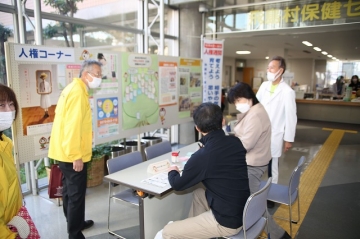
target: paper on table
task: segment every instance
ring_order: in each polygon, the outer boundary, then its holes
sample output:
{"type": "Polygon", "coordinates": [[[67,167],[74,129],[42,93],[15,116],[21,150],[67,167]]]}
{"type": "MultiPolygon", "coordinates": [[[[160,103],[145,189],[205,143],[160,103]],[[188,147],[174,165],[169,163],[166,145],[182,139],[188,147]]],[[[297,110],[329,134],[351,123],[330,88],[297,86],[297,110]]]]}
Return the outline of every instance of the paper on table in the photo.
{"type": "Polygon", "coordinates": [[[169,184],[168,178],[168,174],[167,172],[163,172],[158,174],[157,174],[151,177],[141,181],[142,183],[146,183],[152,185],[162,187],[168,186],[169,184]]]}

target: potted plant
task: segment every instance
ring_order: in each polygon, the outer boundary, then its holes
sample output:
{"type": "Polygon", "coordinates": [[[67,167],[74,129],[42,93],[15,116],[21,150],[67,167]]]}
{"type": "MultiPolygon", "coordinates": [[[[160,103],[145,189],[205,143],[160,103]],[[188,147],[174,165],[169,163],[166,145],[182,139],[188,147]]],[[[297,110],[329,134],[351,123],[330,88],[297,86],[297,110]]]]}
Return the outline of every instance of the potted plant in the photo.
{"type": "Polygon", "coordinates": [[[103,144],[99,145],[96,145],[92,150],[92,155],[91,159],[88,163],[87,168],[87,187],[92,187],[100,185],[103,181],[104,173],[104,162],[105,156],[110,154],[110,150],[109,149],[108,144],[103,144]]]}

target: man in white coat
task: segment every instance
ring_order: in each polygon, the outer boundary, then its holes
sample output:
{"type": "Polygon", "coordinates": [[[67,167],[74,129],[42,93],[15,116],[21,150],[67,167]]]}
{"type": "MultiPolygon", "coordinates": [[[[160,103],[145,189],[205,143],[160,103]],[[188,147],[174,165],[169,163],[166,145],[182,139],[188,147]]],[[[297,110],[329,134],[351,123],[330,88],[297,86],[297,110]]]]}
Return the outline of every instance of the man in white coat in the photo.
{"type": "Polygon", "coordinates": [[[268,65],[267,72],[267,77],[268,81],[262,83],[256,95],[259,101],[264,107],[268,114],[271,122],[271,152],[272,160],[270,161],[269,174],[272,178],[272,183],[278,183],[278,160],[282,153],[283,147],[284,144],[284,152],[288,151],[291,148],[294,141],[297,121],[295,95],[294,90],[283,80],[282,76],[286,69],[285,58],[278,56],[273,57],[268,65]]]}

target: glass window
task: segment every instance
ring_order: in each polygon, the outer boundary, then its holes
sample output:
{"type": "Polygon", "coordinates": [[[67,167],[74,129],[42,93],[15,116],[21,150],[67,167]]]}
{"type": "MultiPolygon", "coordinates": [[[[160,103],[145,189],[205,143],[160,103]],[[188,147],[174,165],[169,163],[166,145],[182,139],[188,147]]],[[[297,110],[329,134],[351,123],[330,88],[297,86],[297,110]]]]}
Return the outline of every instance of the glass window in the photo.
{"type": "Polygon", "coordinates": [[[0,0],[1,5],[2,4],[5,4],[12,5],[12,0],[0,0]]]}
{"type": "Polygon", "coordinates": [[[137,40],[136,38],[137,34],[127,32],[123,32],[116,30],[108,30],[102,31],[99,30],[95,31],[84,31],[84,47],[100,47],[103,49],[115,51],[128,52],[137,52],[137,40]]]}
{"type": "MultiPolygon", "coordinates": [[[[73,13],[69,12],[63,13],[62,15],[72,16],[76,18],[101,21],[103,23],[115,24],[128,27],[137,28],[137,21],[138,1],[120,0],[104,0],[100,1],[90,0],[79,2],[78,0],[76,4],[77,11],[73,13]]],[[[41,1],[41,10],[44,12],[58,14],[60,10],[53,5],[46,5],[47,0],[43,0],[45,1],[41,1]]],[[[26,8],[34,10],[34,0],[28,0],[26,3],[26,8]]]]}
{"type": "Polygon", "coordinates": [[[0,31],[4,33],[0,35],[0,49],[1,47],[0,56],[0,83],[6,84],[6,80],[7,76],[6,69],[5,61],[4,44],[6,42],[13,42],[13,32],[14,26],[13,21],[12,14],[6,13],[1,13],[0,18],[0,31]]]}

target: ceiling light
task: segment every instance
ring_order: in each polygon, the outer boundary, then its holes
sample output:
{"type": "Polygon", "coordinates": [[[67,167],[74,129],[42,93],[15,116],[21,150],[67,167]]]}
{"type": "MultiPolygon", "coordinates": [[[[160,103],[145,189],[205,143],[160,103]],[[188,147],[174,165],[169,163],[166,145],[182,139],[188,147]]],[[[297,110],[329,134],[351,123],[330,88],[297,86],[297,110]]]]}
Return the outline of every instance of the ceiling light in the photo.
{"type": "Polygon", "coordinates": [[[326,55],[330,58],[333,57],[333,56],[329,54],[330,55],[326,55]]]}
{"type": "Polygon", "coordinates": [[[325,51],[322,52],[323,55],[327,55],[328,53],[325,51]]]}
{"type": "Polygon", "coordinates": [[[251,52],[249,51],[236,51],[236,54],[251,54],[251,52]]]}
{"type": "Polygon", "coordinates": [[[312,46],[312,44],[311,43],[307,41],[303,41],[302,43],[307,46],[312,46]]]}
{"type": "Polygon", "coordinates": [[[336,59],[336,61],[341,61],[338,59],[336,59]]]}
{"type": "Polygon", "coordinates": [[[338,59],[336,57],[332,57],[333,61],[334,60],[338,59]]]}
{"type": "Polygon", "coordinates": [[[321,51],[321,49],[317,47],[312,48],[317,51],[321,51]]]}
{"type": "Polygon", "coordinates": [[[265,59],[269,59],[269,56],[266,56],[265,59]]]}

